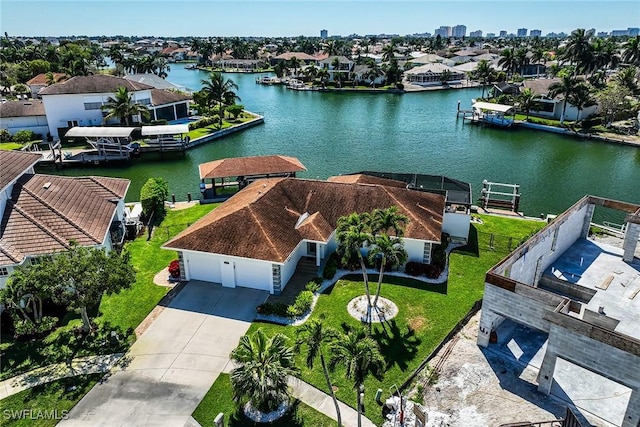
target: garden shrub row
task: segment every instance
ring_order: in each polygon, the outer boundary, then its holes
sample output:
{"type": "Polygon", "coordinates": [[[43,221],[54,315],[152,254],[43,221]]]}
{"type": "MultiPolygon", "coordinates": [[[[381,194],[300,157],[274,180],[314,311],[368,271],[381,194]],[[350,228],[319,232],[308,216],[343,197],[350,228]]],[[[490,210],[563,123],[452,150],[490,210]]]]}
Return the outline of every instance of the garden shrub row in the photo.
{"type": "Polygon", "coordinates": [[[201,119],[195,122],[189,123],[188,128],[189,126],[189,130],[194,130],[200,128],[206,127],[210,125],[219,123],[219,115],[215,115],[211,116],[208,116],[201,119]]]}
{"type": "Polygon", "coordinates": [[[314,296],[313,292],[307,290],[303,290],[296,298],[294,304],[289,306],[287,309],[287,313],[289,317],[297,317],[302,315],[307,312],[311,308],[313,301],[314,296]]]}
{"type": "Polygon", "coordinates": [[[431,279],[435,279],[439,277],[443,270],[439,265],[433,264],[424,263],[413,261],[409,261],[405,266],[405,273],[413,276],[417,276],[424,275],[431,279]]]}

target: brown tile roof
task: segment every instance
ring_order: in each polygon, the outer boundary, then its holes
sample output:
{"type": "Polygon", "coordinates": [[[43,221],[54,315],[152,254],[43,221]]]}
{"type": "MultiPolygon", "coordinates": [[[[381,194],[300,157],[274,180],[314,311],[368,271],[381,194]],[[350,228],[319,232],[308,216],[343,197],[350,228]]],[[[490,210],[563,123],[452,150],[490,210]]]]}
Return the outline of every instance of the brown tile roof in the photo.
{"type": "Polygon", "coordinates": [[[107,75],[92,75],[88,76],[76,76],[63,82],[54,84],[42,89],[38,95],[76,94],[89,93],[114,93],[118,87],[124,86],[131,91],[136,91],[152,89],[152,86],[118,77],[107,75]]]}
{"type": "Polygon", "coordinates": [[[42,101],[38,100],[34,100],[30,101],[10,101],[0,104],[0,117],[4,118],[13,117],[42,116],[46,115],[42,101]]]}
{"type": "MultiPolygon", "coordinates": [[[[27,85],[46,85],[47,83],[46,73],[41,73],[26,82],[27,85]]],[[[64,73],[53,73],[54,82],[58,83],[62,81],[66,80],[70,77],[64,73]]]]}
{"type": "Polygon", "coordinates": [[[332,182],[351,183],[382,185],[395,187],[402,188],[406,188],[407,184],[404,182],[391,179],[362,174],[355,174],[351,175],[344,175],[329,177],[328,181],[332,182]]]}
{"type": "Polygon", "coordinates": [[[179,102],[189,100],[192,98],[187,95],[166,90],[160,89],[151,89],[151,101],[153,106],[157,106],[179,102]]]}
{"type": "Polygon", "coordinates": [[[7,203],[0,227],[0,264],[12,264],[22,262],[27,255],[40,255],[68,249],[70,240],[76,240],[80,245],[91,246],[102,244],[117,208],[117,201],[125,196],[130,181],[125,179],[97,177],[71,177],[35,174],[27,174],[22,176],[13,188],[12,197],[7,203]]]}
{"type": "Polygon", "coordinates": [[[290,60],[294,57],[299,60],[302,61],[317,61],[317,58],[304,52],[285,52],[273,58],[274,59],[290,60]]]}
{"type": "Polygon", "coordinates": [[[524,88],[530,88],[536,95],[540,95],[547,96],[549,92],[549,87],[553,84],[561,80],[558,78],[553,78],[549,79],[540,79],[526,80],[522,83],[524,88]]]}
{"type": "Polygon", "coordinates": [[[306,239],[326,242],[335,228],[339,217],[355,212],[368,212],[376,208],[398,207],[401,212],[410,218],[405,234],[407,238],[439,242],[440,238],[445,201],[444,196],[390,186],[323,181],[291,178],[257,180],[167,243],[166,248],[198,251],[279,262],[284,262],[301,240],[306,239]],[[306,212],[309,216],[301,219],[306,212]]]}
{"type": "Polygon", "coordinates": [[[305,166],[295,157],[276,155],[258,156],[246,157],[226,158],[204,163],[199,165],[200,179],[208,179],[228,177],[246,176],[289,173],[303,171],[307,170],[305,166]]]}
{"type": "Polygon", "coordinates": [[[17,151],[0,150],[0,191],[4,189],[11,182],[15,180],[38,162],[42,158],[42,154],[17,151]]]}

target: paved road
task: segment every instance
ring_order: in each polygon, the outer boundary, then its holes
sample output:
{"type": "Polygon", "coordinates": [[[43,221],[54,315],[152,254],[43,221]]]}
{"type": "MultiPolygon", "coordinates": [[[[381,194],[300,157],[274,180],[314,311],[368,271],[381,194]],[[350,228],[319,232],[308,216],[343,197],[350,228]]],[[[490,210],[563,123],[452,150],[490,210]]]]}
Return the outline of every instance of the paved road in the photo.
{"type": "Polygon", "coordinates": [[[255,315],[255,307],[266,300],[268,293],[244,288],[228,289],[210,283],[191,281],[173,300],[131,348],[125,358],[130,357],[130,363],[122,369],[115,371],[106,382],[96,385],[71,411],[67,420],[62,421],[59,425],[64,427],[87,426],[142,426],[183,427],[198,404],[220,373],[228,369],[229,354],[247,330],[255,315]]]}

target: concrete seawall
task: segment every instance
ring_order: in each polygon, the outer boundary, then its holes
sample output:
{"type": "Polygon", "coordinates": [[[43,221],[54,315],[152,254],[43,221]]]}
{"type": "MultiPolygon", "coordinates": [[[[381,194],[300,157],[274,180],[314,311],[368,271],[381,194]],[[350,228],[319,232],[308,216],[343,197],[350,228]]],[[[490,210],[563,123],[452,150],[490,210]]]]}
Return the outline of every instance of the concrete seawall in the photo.
{"type": "Polygon", "coordinates": [[[256,115],[257,117],[249,121],[223,129],[201,137],[191,140],[189,144],[185,149],[189,149],[203,144],[223,137],[228,135],[251,127],[264,123],[264,117],[262,116],[256,115]]]}
{"type": "Polygon", "coordinates": [[[568,129],[522,121],[515,121],[514,125],[521,127],[555,133],[586,139],[626,145],[636,147],[640,147],[640,142],[630,141],[622,139],[615,139],[593,134],[583,133],[572,131],[568,129]]]}

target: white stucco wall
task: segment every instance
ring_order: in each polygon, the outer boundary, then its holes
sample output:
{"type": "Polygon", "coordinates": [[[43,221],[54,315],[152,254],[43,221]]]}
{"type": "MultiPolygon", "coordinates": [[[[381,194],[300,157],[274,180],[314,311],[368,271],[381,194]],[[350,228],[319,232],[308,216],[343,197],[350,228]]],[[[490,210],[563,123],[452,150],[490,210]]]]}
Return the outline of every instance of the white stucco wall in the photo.
{"type": "Polygon", "coordinates": [[[453,237],[468,239],[469,232],[470,226],[471,216],[463,213],[445,212],[443,218],[442,231],[448,234],[453,237]]]}
{"type": "Polygon", "coordinates": [[[13,272],[15,267],[14,265],[2,265],[4,266],[0,266],[7,269],[8,275],[6,276],[0,276],[0,289],[2,289],[6,286],[6,282],[13,272]]]}
{"type": "Polygon", "coordinates": [[[285,262],[281,265],[281,288],[284,289],[286,285],[293,275],[295,271],[297,264],[302,256],[307,256],[307,242],[302,240],[298,245],[292,252],[285,262]]]}
{"type": "Polygon", "coordinates": [[[408,254],[408,261],[423,262],[425,241],[408,238],[404,237],[403,239],[404,243],[404,247],[408,254]]]}
{"type": "MultiPolygon", "coordinates": [[[[73,94],[51,95],[43,95],[42,98],[48,123],[49,131],[54,138],[58,138],[58,128],[67,127],[67,122],[73,120],[77,121],[79,126],[99,126],[103,124],[102,109],[97,109],[85,110],[84,103],[93,103],[97,102],[106,103],[109,97],[114,97],[114,93],[101,93],[99,94],[73,94]]],[[[133,102],[145,99],[151,99],[151,90],[131,92],[133,102]]],[[[118,119],[114,119],[111,123],[117,123],[118,119]]]]}
{"type": "Polygon", "coordinates": [[[12,135],[21,130],[30,130],[37,134],[45,135],[49,132],[49,128],[46,116],[29,116],[27,117],[12,117],[0,118],[0,128],[5,129],[12,135]]]}

